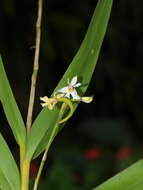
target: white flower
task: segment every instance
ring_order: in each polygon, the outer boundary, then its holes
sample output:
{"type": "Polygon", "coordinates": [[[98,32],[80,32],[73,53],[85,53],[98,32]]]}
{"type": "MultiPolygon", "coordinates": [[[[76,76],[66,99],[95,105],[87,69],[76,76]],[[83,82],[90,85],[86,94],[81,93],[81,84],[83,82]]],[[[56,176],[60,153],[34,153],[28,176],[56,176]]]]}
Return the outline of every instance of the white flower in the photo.
{"type": "Polygon", "coordinates": [[[64,87],[57,91],[66,95],[65,96],[65,97],[70,98],[71,97],[75,100],[80,100],[81,98],[77,93],[76,89],[74,88],[81,86],[81,83],[77,83],[77,76],[74,76],[70,82],[68,78],[68,86],[64,87]]]}

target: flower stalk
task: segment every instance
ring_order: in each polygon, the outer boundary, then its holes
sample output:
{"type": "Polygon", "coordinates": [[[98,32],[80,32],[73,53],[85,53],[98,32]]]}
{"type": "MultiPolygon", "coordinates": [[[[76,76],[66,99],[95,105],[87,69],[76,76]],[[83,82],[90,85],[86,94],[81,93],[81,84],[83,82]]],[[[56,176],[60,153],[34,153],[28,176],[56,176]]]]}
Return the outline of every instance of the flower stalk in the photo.
{"type": "Polygon", "coordinates": [[[36,43],[35,52],[34,61],[33,72],[31,80],[31,86],[29,102],[27,118],[26,126],[27,130],[27,133],[29,133],[31,127],[32,121],[32,117],[34,104],[35,96],[35,92],[37,77],[38,72],[39,68],[39,57],[40,47],[41,31],[42,12],[43,2],[43,0],[39,0],[38,3],[38,16],[36,24],[36,43]]]}
{"type": "Polygon", "coordinates": [[[53,131],[52,132],[52,133],[47,146],[43,155],[40,165],[37,175],[35,179],[34,186],[33,190],[37,190],[39,183],[40,178],[42,173],[43,168],[46,161],[49,148],[54,138],[56,131],[56,130],[58,126],[58,124],[56,124],[53,131]]]}
{"type": "Polygon", "coordinates": [[[68,121],[68,118],[64,119],[62,119],[64,112],[67,106],[65,102],[64,102],[61,107],[58,120],[57,123],[54,127],[54,128],[52,132],[46,148],[43,155],[40,165],[36,178],[34,183],[34,187],[33,190],[37,190],[39,183],[40,178],[42,173],[43,168],[46,161],[49,148],[53,140],[56,133],[57,129],[62,122],[62,121],[65,122],[65,120],[67,119],[68,121]]]}
{"type": "MultiPolygon", "coordinates": [[[[38,0],[38,15],[36,25],[36,38],[35,43],[36,43],[34,59],[33,71],[31,79],[31,84],[30,95],[28,109],[27,119],[26,124],[27,134],[29,134],[32,123],[33,107],[34,107],[35,93],[37,77],[38,72],[39,68],[39,58],[40,46],[41,32],[41,28],[42,14],[43,0],[38,0]]],[[[30,164],[30,160],[25,160],[24,155],[25,157],[25,145],[24,145],[20,147],[20,161],[21,179],[21,190],[29,190],[29,176],[30,164]]]]}

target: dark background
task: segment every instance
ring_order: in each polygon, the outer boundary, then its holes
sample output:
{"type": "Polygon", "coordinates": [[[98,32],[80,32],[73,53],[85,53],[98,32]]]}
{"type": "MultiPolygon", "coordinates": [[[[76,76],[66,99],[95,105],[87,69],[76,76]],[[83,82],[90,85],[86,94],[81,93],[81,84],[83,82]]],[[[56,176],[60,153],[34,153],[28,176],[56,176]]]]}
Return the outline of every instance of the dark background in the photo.
{"type": "MultiPolygon", "coordinates": [[[[83,189],[87,190],[92,188],[143,156],[143,103],[142,99],[143,95],[143,90],[142,86],[143,80],[143,67],[142,63],[143,57],[143,1],[127,0],[122,0],[118,1],[114,0],[111,18],[95,72],[86,95],[94,95],[94,101],[89,105],[85,104],[81,104],[73,117],[62,131],[57,137],[51,149],[43,177],[43,181],[41,189],[59,189],[63,190],[68,188],[70,190],[83,189]]],[[[38,114],[41,109],[39,96],[50,95],[73,58],[79,47],[83,39],[90,21],[91,17],[96,6],[97,1],[93,0],[75,0],[71,1],[63,0],[45,0],[44,5],[42,24],[42,33],[40,59],[40,68],[38,77],[35,106],[34,111],[34,118],[38,114]]],[[[37,16],[37,1],[31,0],[0,0],[0,50],[7,74],[22,114],[25,121],[26,118],[31,78],[33,63],[35,39],[35,24],[37,16]]],[[[0,130],[8,141],[13,149],[13,153],[17,155],[17,147],[7,124],[2,108],[0,106],[0,130]]],[[[32,167],[30,176],[34,177],[37,167],[38,161],[34,161],[32,167]]]]}

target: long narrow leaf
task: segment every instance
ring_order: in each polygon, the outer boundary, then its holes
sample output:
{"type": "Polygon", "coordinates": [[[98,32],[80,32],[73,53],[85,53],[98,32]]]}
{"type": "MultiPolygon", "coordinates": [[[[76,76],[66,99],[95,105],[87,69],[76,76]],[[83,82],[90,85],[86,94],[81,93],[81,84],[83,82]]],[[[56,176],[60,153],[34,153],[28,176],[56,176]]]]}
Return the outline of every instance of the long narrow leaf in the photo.
{"type": "Polygon", "coordinates": [[[50,127],[48,126],[55,126],[57,122],[56,118],[57,119],[58,117],[59,111],[55,106],[54,110],[49,111],[47,108],[44,108],[42,111],[42,115],[39,115],[37,118],[37,120],[40,122],[36,122],[32,128],[30,134],[27,139],[28,143],[27,144],[26,159],[31,159],[38,146],[40,142],[44,136],[44,134],[48,131],[46,130],[50,127]],[[55,116],[56,113],[57,115],[57,117],[54,117],[53,117],[53,113],[54,111],[54,116],[55,116]]]}
{"type": "Polygon", "coordinates": [[[143,160],[140,160],[128,168],[118,174],[105,182],[97,187],[92,190],[142,190],[143,188],[143,160]]]}
{"type": "MultiPolygon", "coordinates": [[[[92,18],[91,22],[84,40],[80,48],[72,62],[61,80],[55,90],[55,91],[67,85],[67,79],[70,78],[70,80],[73,76],[77,75],[80,80],[80,81],[83,85],[80,89],[82,92],[81,96],[84,94],[88,86],[95,68],[99,54],[101,46],[103,41],[110,15],[112,4],[112,0],[99,0],[96,9],[92,18]]],[[[36,119],[34,123],[30,134],[28,138],[27,153],[27,155],[32,156],[30,152],[32,148],[33,149],[32,153],[36,150],[34,157],[38,156],[45,148],[45,147],[48,142],[49,134],[47,131],[49,127],[51,132],[51,134],[54,129],[54,125],[51,125],[51,120],[56,122],[58,115],[59,111],[57,107],[53,111],[49,111],[46,107],[41,112],[36,119]],[[33,146],[33,141],[37,141],[37,144],[33,146]],[[43,133],[38,134],[41,129],[43,133]],[[48,138],[45,137],[46,133],[48,134],[47,137],[48,138]],[[46,144],[45,140],[46,139],[48,140],[46,144]],[[33,147],[31,147],[31,142],[32,144],[33,147]],[[40,148],[38,148],[38,143],[39,145],[40,148]]]]}
{"type": "Polygon", "coordinates": [[[3,190],[12,190],[7,180],[1,170],[0,171],[0,189],[3,190]]]}
{"type": "Polygon", "coordinates": [[[0,135],[0,176],[2,176],[2,178],[0,178],[0,187],[3,187],[10,186],[10,189],[13,190],[19,190],[20,188],[20,178],[18,169],[14,159],[11,153],[7,144],[1,134],[0,135]]]}
{"type": "Polygon", "coordinates": [[[42,139],[42,140],[38,146],[35,152],[34,151],[33,159],[35,159],[41,152],[42,151],[43,151],[48,144],[51,145],[51,144],[58,132],[59,131],[57,127],[55,125],[54,127],[52,127],[48,128],[48,129],[45,134],[43,138],[42,139]],[[56,127],[55,132],[54,129],[55,127],[56,127]],[[54,132],[53,136],[52,133],[54,131],[54,132]],[[51,137],[52,137],[51,141],[50,139],[51,137]],[[50,140],[50,142],[48,141],[50,140]]]}
{"type": "Polygon", "coordinates": [[[0,100],[1,102],[5,113],[8,121],[13,133],[18,144],[24,144],[25,140],[25,138],[26,134],[23,120],[17,105],[15,100],[9,83],[3,66],[2,59],[0,56],[0,100]]]}

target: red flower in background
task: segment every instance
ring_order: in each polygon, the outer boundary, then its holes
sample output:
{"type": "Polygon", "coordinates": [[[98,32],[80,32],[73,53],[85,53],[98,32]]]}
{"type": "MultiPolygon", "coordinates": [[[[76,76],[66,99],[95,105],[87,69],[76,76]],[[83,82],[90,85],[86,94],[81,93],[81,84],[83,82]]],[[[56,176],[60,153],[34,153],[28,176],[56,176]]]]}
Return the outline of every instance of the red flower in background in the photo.
{"type": "Polygon", "coordinates": [[[31,177],[35,177],[38,171],[38,165],[36,163],[32,162],[30,166],[30,175],[31,177]]]}
{"type": "Polygon", "coordinates": [[[127,147],[123,147],[121,148],[120,148],[118,152],[115,154],[115,158],[118,160],[123,160],[130,157],[131,156],[133,152],[132,152],[131,148],[127,147]]]}
{"type": "Polygon", "coordinates": [[[84,152],[85,159],[86,158],[88,160],[96,160],[100,158],[101,158],[102,152],[100,148],[91,148],[87,150],[84,152]]]}

